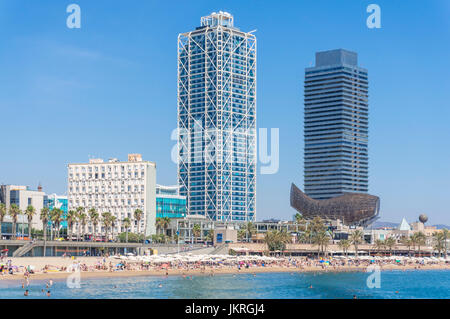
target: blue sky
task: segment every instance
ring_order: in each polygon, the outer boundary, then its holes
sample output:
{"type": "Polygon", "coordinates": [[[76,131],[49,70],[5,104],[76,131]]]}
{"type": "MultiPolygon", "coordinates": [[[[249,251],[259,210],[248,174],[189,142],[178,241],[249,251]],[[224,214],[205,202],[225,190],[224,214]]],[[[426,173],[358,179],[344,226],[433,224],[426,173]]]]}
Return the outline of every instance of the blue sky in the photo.
{"type": "Polygon", "coordinates": [[[115,1],[97,0],[49,1],[0,0],[0,120],[2,135],[0,145],[0,183],[29,185],[35,189],[40,181],[47,192],[66,193],[66,165],[70,162],[87,162],[88,156],[125,159],[127,153],[138,152],[146,159],[157,162],[159,184],[176,184],[176,165],[171,161],[170,152],[174,144],[169,135],[176,126],[177,35],[199,26],[200,17],[219,10],[231,12],[235,18],[235,25],[246,31],[257,29],[258,53],[258,127],[280,128],[280,168],[276,175],[258,175],[257,192],[257,218],[290,218],[295,213],[289,205],[289,191],[291,181],[303,188],[303,86],[304,68],[313,64],[315,51],[344,48],[358,52],[360,65],[369,70],[370,92],[370,127],[369,144],[370,166],[370,193],[381,197],[381,220],[399,222],[404,215],[408,221],[415,221],[420,213],[428,213],[430,224],[450,223],[450,1],[298,1],[229,0],[225,1],[115,1]],[[66,6],[76,2],[82,9],[81,29],[67,29],[66,24],[66,6]],[[381,29],[368,29],[366,25],[366,8],[371,2],[381,6],[381,29]]]}

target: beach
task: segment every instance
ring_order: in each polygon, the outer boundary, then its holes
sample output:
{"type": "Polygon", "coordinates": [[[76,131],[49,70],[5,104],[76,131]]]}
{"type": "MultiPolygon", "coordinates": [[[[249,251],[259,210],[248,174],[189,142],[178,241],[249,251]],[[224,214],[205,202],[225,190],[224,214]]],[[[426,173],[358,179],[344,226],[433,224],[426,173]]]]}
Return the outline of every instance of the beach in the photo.
{"type": "MultiPolygon", "coordinates": [[[[21,257],[8,259],[13,266],[15,271],[11,274],[4,270],[0,276],[0,280],[26,280],[27,276],[29,281],[36,280],[64,280],[79,268],[81,278],[99,278],[122,277],[151,276],[212,276],[222,274],[256,273],[311,272],[366,272],[369,265],[378,265],[381,271],[398,270],[439,270],[443,269],[450,270],[450,262],[428,260],[425,264],[424,259],[399,262],[393,259],[365,260],[329,259],[282,258],[264,259],[260,256],[258,259],[241,257],[214,256],[194,257],[179,259],[173,257],[173,261],[164,262],[164,259],[155,259],[151,263],[140,260],[129,260],[126,256],[121,259],[117,256],[108,258],[96,257],[78,257],[74,258],[66,257],[21,257]],[[32,269],[31,273],[27,269],[32,269]]],[[[161,255],[160,258],[168,258],[161,255]]]]}

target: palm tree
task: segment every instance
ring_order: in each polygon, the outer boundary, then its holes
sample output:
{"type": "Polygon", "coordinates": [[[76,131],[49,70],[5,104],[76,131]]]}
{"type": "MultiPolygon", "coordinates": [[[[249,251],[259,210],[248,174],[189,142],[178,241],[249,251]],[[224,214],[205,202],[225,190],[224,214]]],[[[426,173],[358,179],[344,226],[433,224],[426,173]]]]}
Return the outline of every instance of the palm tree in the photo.
{"type": "Polygon", "coordinates": [[[91,222],[93,226],[93,233],[94,241],[96,236],[96,231],[99,220],[99,215],[95,208],[91,208],[89,211],[89,217],[91,222]]]}
{"type": "Polygon", "coordinates": [[[290,243],[291,241],[290,235],[286,233],[288,232],[283,231],[273,230],[271,231],[267,231],[264,238],[264,241],[267,246],[269,251],[284,251],[287,243],[290,243]]]}
{"type": "Polygon", "coordinates": [[[385,246],[385,241],[380,239],[376,239],[378,240],[375,240],[375,247],[378,252],[379,254],[380,252],[385,246]]]}
{"type": "Polygon", "coordinates": [[[50,217],[56,229],[57,234],[57,238],[61,237],[60,236],[60,227],[61,223],[63,220],[63,211],[59,208],[54,208],[51,210],[50,217]]]}
{"type": "Polygon", "coordinates": [[[43,207],[41,210],[40,217],[41,222],[42,220],[43,228],[44,242],[46,241],[47,237],[47,232],[49,217],[49,208],[47,207],[43,207]]]}
{"type": "Polygon", "coordinates": [[[112,222],[111,217],[112,217],[111,213],[107,212],[103,212],[105,213],[102,213],[102,223],[105,229],[105,240],[108,241],[108,232],[110,225],[111,227],[112,222]]]}
{"type": "Polygon", "coordinates": [[[317,245],[318,247],[318,256],[320,256],[320,252],[322,252],[324,255],[324,247],[326,247],[328,245],[329,241],[330,238],[328,233],[324,230],[321,230],[313,235],[313,243],[317,245]]]}
{"type": "Polygon", "coordinates": [[[246,233],[244,229],[239,229],[241,230],[238,230],[237,236],[239,241],[242,242],[243,242],[244,239],[246,235],[246,233]]]}
{"type": "Polygon", "coordinates": [[[339,241],[338,245],[344,252],[346,257],[348,254],[348,249],[351,245],[351,242],[350,241],[346,239],[343,239],[339,241]]]}
{"type": "Polygon", "coordinates": [[[167,235],[167,230],[170,224],[170,218],[168,217],[164,217],[163,220],[162,227],[163,225],[164,234],[167,235]]]}
{"type": "Polygon", "coordinates": [[[81,224],[80,221],[80,216],[85,210],[86,209],[82,207],[78,207],[76,208],[77,218],[77,241],[80,241],[80,228],[81,224]]]}
{"type": "Polygon", "coordinates": [[[249,222],[245,224],[244,228],[246,232],[246,236],[247,242],[250,242],[250,240],[252,237],[252,236],[256,229],[255,225],[251,222],[249,222]]]}
{"type": "Polygon", "coordinates": [[[31,241],[31,233],[32,221],[33,217],[36,213],[36,212],[35,208],[31,205],[29,205],[24,212],[27,217],[28,223],[28,237],[31,241]]]}
{"type": "Polygon", "coordinates": [[[358,257],[358,246],[363,240],[363,235],[362,231],[358,230],[356,230],[352,232],[350,238],[352,239],[350,239],[355,248],[355,255],[357,259],[358,257]]]}
{"type": "Polygon", "coordinates": [[[418,247],[419,257],[421,256],[421,251],[420,247],[425,245],[426,241],[426,237],[424,233],[422,232],[416,232],[418,233],[414,233],[413,236],[418,247]]]}
{"type": "Polygon", "coordinates": [[[9,209],[9,215],[11,216],[12,220],[12,227],[13,239],[15,239],[17,238],[16,233],[17,233],[16,229],[17,221],[18,216],[22,213],[19,207],[15,204],[11,204],[10,208],[9,209]]]}
{"type": "Polygon", "coordinates": [[[128,218],[124,218],[122,222],[122,226],[125,228],[126,236],[126,241],[128,244],[128,235],[129,229],[131,225],[131,220],[127,217],[128,218]]]}
{"type": "Polygon", "coordinates": [[[0,240],[2,237],[2,225],[4,221],[4,217],[6,216],[7,212],[6,205],[4,203],[0,203],[0,240]]]}
{"type": "Polygon", "coordinates": [[[388,237],[385,241],[385,243],[384,243],[389,250],[390,254],[391,257],[392,255],[392,248],[395,247],[396,244],[396,240],[392,237],[388,237]]]}
{"type": "Polygon", "coordinates": [[[408,249],[408,256],[410,256],[410,253],[411,247],[413,244],[413,240],[412,242],[411,238],[407,237],[403,237],[402,240],[402,244],[406,246],[408,249]]]}
{"type": "Polygon", "coordinates": [[[139,209],[136,209],[134,212],[134,218],[137,222],[137,232],[139,235],[140,231],[140,222],[143,216],[143,211],[139,209]]]}
{"type": "Polygon", "coordinates": [[[213,242],[214,240],[214,232],[211,230],[209,230],[206,235],[206,240],[209,242],[213,242]]]}
{"type": "Polygon", "coordinates": [[[86,233],[86,226],[88,221],[88,217],[86,213],[84,213],[84,208],[83,211],[82,211],[78,214],[78,218],[79,226],[81,225],[82,232],[81,230],[81,233],[84,241],[84,237],[86,233]]]}
{"type": "Polygon", "coordinates": [[[444,258],[447,258],[447,240],[449,237],[449,230],[445,228],[443,228],[442,231],[444,239],[444,248],[443,246],[444,254],[444,258]]]}
{"type": "Polygon", "coordinates": [[[305,232],[306,228],[306,224],[305,226],[306,221],[302,215],[298,213],[297,212],[294,216],[294,221],[296,224],[296,230],[297,234],[300,232],[305,232]]]}
{"type": "Polygon", "coordinates": [[[196,244],[199,236],[200,238],[201,232],[201,228],[200,224],[194,224],[192,228],[192,232],[195,239],[196,244]]]}
{"type": "Polygon", "coordinates": [[[170,218],[166,217],[160,217],[156,218],[156,227],[159,233],[164,234],[166,233],[166,230],[170,224],[170,218]]]}
{"type": "Polygon", "coordinates": [[[441,257],[443,249],[444,249],[444,233],[442,232],[438,232],[433,234],[434,247],[433,248],[438,251],[439,257],[441,257]]]}
{"type": "Polygon", "coordinates": [[[112,239],[115,240],[114,228],[115,228],[117,220],[117,217],[111,214],[111,218],[110,216],[111,222],[111,231],[112,239]]]}
{"type": "Polygon", "coordinates": [[[67,214],[67,226],[69,241],[72,241],[72,237],[73,227],[78,217],[78,216],[77,212],[73,210],[69,210],[67,214]]]}
{"type": "Polygon", "coordinates": [[[46,254],[46,245],[47,235],[48,223],[49,219],[50,211],[48,207],[43,207],[41,210],[40,217],[41,222],[42,220],[43,228],[44,244],[43,255],[45,258],[46,254]]]}

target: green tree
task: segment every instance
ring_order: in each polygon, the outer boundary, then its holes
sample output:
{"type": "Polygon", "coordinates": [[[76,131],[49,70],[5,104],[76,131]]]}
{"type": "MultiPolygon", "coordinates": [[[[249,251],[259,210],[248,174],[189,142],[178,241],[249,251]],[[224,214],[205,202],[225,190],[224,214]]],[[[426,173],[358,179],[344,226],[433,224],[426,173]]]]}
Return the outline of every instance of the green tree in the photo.
{"type": "Polygon", "coordinates": [[[17,239],[16,233],[17,235],[17,230],[16,228],[18,216],[22,213],[19,207],[15,204],[11,204],[10,208],[9,209],[9,215],[11,216],[12,220],[12,225],[13,239],[17,239]]]}
{"type": "Polygon", "coordinates": [[[50,212],[48,207],[43,207],[41,210],[40,217],[40,221],[41,219],[43,225],[43,229],[44,243],[47,239],[47,232],[49,217],[50,212]]]}
{"type": "Polygon", "coordinates": [[[255,225],[251,222],[247,222],[244,226],[244,230],[245,228],[247,242],[250,242],[250,238],[251,239],[253,234],[255,233],[256,229],[255,225]]]}
{"type": "Polygon", "coordinates": [[[403,237],[401,241],[402,244],[407,247],[408,251],[408,256],[410,256],[410,251],[413,244],[413,240],[412,242],[411,238],[407,237],[403,237]]]}
{"type": "Polygon", "coordinates": [[[338,242],[338,246],[344,251],[346,257],[348,254],[348,250],[351,245],[351,242],[350,241],[346,239],[343,239],[338,242]]]}
{"type": "Polygon", "coordinates": [[[50,213],[50,218],[53,223],[53,224],[56,229],[57,234],[57,238],[61,237],[60,236],[60,227],[61,223],[63,220],[63,213],[62,209],[58,208],[53,208],[50,213]]]}
{"type": "Polygon", "coordinates": [[[211,230],[209,230],[206,235],[206,240],[209,242],[213,242],[214,240],[214,232],[211,230]]]}
{"type": "Polygon", "coordinates": [[[140,222],[143,216],[143,211],[139,209],[136,209],[134,212],[134,218],[137,222],[137,232],[140,233],[140,222]]]}
{"type": "Polygon", "coordinates": [[[77,212],[73,210],[69,210],[67,214],[67,225],[69,241],[72,241],[72,233],[73,227],[76,221],[78,216],[77,212]]]}
{"type": "Polygon", "coordinates": [[[390,254],[391,257],[392,255],[392,250],[394,246],[395,248],[396,244],[396,240],[392,237],[388,237],[385,241],[384,243],[389,250],[390,254]]]}
{"type": "Polygon", "coordinates": [[[81,217],[85,210],[85,208],[83,207],[78,207],[76,208],[77,218],[77,240],[80,241],[81,229],[81,222],[80,215],[81,217]]]}
{"type": "Polygon", "coordinates": [[[112,216],[110,212],[106,212],[102,213],[102,223],[105,229],[105,240],[108,241],[108,235],[110,226],[111,228],[112,222],[112,216]]]}
{"type": "Polygon", "coordinates": [[[198,241],[198,237],[200,237],[201,233],[201,225],[199,224],[194,224],[192,228],[192,233],[194,237],[195,242],[197,243],[198,241]]]}
{"type": "Polygon", "coordinates": [[[449,235],[449,230],[445,228],[442,229],[444,244],[444,248],[443,246],[444,254],[444,258],[447,258],[447,240],[448,240],[450,236],[449,235]]]}
{"type": "Polygon", "coordinates": [[[27,217],[28,225],[28,237],[31,241],[31,236],[32,220],[36,212],[35,208],[31,205],[28,205],[24,213],[27,217]]]}
{"type": "Polygon", "coordinates": [[[3,238],[2,229],[2,225],[4,221],[4,217],[7,215],[7,211],[6,206],[4,203],[0,203],[0,239],[3,238]]]}
{"type": "Polygon", "coordinates": [[[88,221],[88,217],[86,213],[85,214],[84,209],[82,209],[78,214],[78,222],[80,227],[81,225],[81,234],[84,241],[84,237],[86,234],[86,226],[88,221]]]}
{"type": "Polygon", "coordinates": [[[291,242],[291,240],[290,235],[286,233],[288,232],[283,231],[274,230],[270,231],[267,231],[264,238],[264,241],[267,246],[269,251],[284,251],[286,247],[286,244],[291,242]]]}
{"type": "Polygon", "coordinates": [[[414,238],[414,241],[418,248],[419,258],[421,255],[421,246],[424,246],[426,243],[426,237],[424,233],[422,232],[417,232],[412,235],[412,238],[414,238]]]}
{"type": "Polygon", "coordinates": [[[157,232],[166,234],[166,231],[170,224],[170,218],[168,217],[159,217],[157,218],[156,219],[156,224],[157,232]]]}
{"type": "Polygon", "coordinates": [[[89,218],[91,223],[93,227],[93,233],[94,241],[96,238],[96,231],[99,221],[99,214],[96,210],[95,208],[91,208],[88,213],[89,214],[89,218]]]}
{"type": "Polygon", "coordinates": [[[354,245],[355,249],[355,253],[356,259],[358,256],[358,247],[363,241],[363,234],[361,230],[356,230],[352,232],[350,236],[351,243],[354,245]]]}
{"type": "Polygon", "coordinates": [[[115,240],[115,235],[114,231],[117,221],[117,217],[111,214],[111,218],[110,216],[111,222],[111,230],[112,240],[115,240]]]}
{"type": "Polygon", "coordinates": [[[441,257],[443,249],[444,249],[444,234],[441,232],[437,232],[433,234],[433,247],[436,251],[437,250],[439,257],[441,257]]]}
{"type": "Polygon", "coordinates": [[[313,238],[313,243],[318,246],[318,256],[320,256],[321,251],[324,256],[325,254],[325,250],[328,245],[330,240],[330,236],[327,231],[326,231],[322,229],[317,232],[314,233],[313,238]]]}
{"type": "Polygon", "coordinates": [[[128,237],[129,229],[131,226],[131,220],[127,217],[128,218],[124,218],[122,222],[122,226],[125,228],[126,236],[126,241],[128,244],[128,237]]]}
{"type": "Polygon", "coordinates": [[[380,253],[382,249],[383,250],[385,246],[385,241],[380,239],[376,239],[378,240],[375,240],[375,246],[376,250],[380,253]]]}
{"type": "Polygon", "coordinates": [[[246,231],[244,229],[240,229],[237,234],[238,240],[242,242],[244,239],[246,235],[246,231]]]}

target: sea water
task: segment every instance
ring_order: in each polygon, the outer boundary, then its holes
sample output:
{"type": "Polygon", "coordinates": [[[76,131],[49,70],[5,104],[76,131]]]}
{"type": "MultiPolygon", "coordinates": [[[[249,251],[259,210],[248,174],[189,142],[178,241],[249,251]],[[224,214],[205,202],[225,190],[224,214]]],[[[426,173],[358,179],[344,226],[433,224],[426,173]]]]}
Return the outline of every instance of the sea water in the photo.
{"type": "Polygon", "coordinates": [[[396,271],[381,271],[380,276],[380,288],[371,288],[367,283],[370,273],[361,272],[293,273],[270,273],[244,274],[226,274],[210,276],[206,275],[198,276],[194,275],[192,279],[179,276],[151,276],[99,278],[83,278],[81,273],[80,288],[69,288],[65,280],[54,281],[50,297],[46,297],[45,281],[32,280],[28,288],[29,296],[25,297],[20,281],[0,281],[0,299],[13,298],[90,298],[165,298],[218,298],[222,299],[233,298],[251,299],[266,298],[282,299],[327,298],[352,298],[355,294],[359,299],[368,298],[429,298],[446,299],[450,298],[450,270],[418,270],[396,271]]]}

